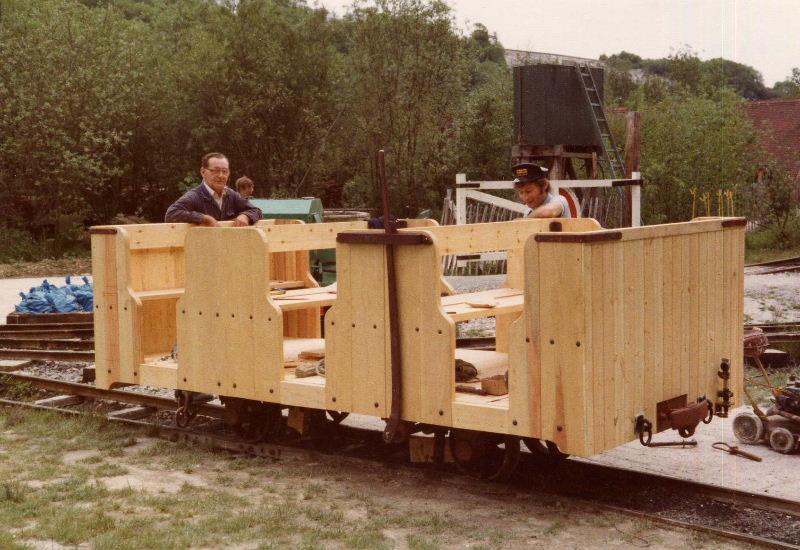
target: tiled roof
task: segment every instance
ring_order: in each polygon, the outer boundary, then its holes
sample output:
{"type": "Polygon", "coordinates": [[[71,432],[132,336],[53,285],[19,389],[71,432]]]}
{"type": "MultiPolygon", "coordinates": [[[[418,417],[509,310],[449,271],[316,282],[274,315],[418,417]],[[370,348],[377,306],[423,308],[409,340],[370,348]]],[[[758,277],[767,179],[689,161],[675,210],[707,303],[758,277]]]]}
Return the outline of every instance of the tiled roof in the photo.
{"type": "Polygon", "coordinates": [[[800,179],[800,98],[781,99],[750,101],[745,104],[745,108],[747,115],[759,131],[759,138],[762,146],[774,156],[789,172],[794,177],[800,179]]]}

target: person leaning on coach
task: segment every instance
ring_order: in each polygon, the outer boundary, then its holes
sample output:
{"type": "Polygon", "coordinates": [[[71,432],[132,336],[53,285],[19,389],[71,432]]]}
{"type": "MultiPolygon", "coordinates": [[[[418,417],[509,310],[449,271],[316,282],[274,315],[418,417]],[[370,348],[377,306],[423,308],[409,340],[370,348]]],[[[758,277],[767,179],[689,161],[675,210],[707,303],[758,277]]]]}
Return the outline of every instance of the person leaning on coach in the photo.
{"type": "Polygon", "coordinates": [[[245,226],[255,224],[262,216],[262,211],[226,185],[230,174],[228,158],[220,153],[208,153],[202,157],[200,173],[203,179],[198,186],[189,190],[169,207],[164,220],[169,223],[190,223],[207,226],[216,226],[218,221],[233,220],[235,226],[245,226]]]}

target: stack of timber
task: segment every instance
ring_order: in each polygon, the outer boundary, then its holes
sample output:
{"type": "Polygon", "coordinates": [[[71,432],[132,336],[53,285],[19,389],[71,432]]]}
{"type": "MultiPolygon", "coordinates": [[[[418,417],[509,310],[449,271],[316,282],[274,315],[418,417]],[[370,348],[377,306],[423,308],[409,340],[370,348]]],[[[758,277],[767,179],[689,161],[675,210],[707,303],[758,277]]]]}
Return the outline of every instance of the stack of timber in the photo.
{"type": "Polygon", "coordinates": [[[30,359],[76,361],[94,361],[94,329],[90,313],[74,314],[67,314],[15,315],[14,322],[0,326],[0,359],[30,359]],[[74,317],[66,317],[70,321],[60,321],[61,316],[73,316],[75,315],[89,316],[89,321],[73,321],[74,317]]]}

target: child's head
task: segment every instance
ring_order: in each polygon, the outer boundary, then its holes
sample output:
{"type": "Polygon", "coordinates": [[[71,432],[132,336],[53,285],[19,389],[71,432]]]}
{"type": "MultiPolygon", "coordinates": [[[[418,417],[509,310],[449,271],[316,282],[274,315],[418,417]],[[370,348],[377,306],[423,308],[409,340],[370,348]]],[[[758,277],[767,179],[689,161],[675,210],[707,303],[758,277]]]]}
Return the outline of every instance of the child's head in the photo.
{"type": "Polygon", "coordinates": [[[248,198],[254,195],[254,183],[251,179],[246,176],[242,176],[236,180],[236,184],[237,192],[245,198],[248,198]]]}

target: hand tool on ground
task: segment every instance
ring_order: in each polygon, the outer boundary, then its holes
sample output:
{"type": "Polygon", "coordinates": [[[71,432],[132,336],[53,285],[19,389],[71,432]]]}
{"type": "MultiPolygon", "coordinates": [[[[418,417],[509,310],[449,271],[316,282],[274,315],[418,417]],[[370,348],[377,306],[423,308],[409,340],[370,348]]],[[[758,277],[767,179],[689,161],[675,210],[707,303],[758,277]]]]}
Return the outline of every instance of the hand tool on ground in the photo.
{"type": "Polygon", "coordinates": [[[736,456],[741,456],[750,460],[758,462],[762,462],[762,458],[753,454],[740,450],[737,445],[732,446],[724,442],[716,442],[712,444],[713,448],[727,453],[736,456]]]}

